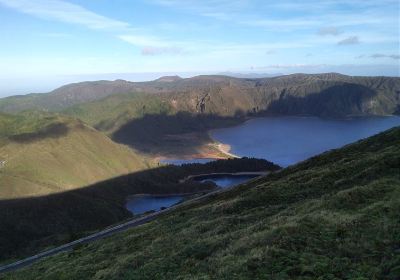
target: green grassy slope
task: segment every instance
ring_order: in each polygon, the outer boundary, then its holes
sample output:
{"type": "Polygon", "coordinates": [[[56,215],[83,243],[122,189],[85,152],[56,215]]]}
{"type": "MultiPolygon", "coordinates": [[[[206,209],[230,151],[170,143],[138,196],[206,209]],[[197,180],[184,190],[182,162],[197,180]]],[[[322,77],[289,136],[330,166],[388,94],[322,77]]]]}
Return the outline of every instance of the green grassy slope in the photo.
{"type": "Polygon", "coordinates": [[[206,192],[216,188],[214,184],[180,180],[190,175],[217,172],[259,171],[276,170],[280,167],[263,160],[243,158],[216,161],[205,164],[189,164],[182,166],[169,165],[145,170],[114,178],[74,190],[45,196],[20,199],[0,200],[0,262],[23,258],[37,253],[49,246],[55,246],[75,240],[79,237],[88,235],[88,231],[99,230],[133,216],[125,207],[126,200],[129,195],[140,194],[169,194],[206,192]]]}
{"type": "Polygon", "coordinates": [[[27,109],[39,109],[47,111],[59,111],[74,118],[78,118],[110,136],[115,141],[132,146],[144,153],[154,156],[183,157],[223,157],[205,131],[209,129],[228,126],[243,121],[246,117],[272,115],[307,115],[327,117],[340,117],[398,114],[400,110],[400,77],[356,77],[330,73],[326,74],[295,74],[271,78],[251,79],[242,79],[215,75],[201,76],[185,79],[166,77],[154,81],[134,83],[120,80],[87,82],[66,85],[49,93],[5,98],[0,100],[0,112],[16,112],[27,109]]]}
{"type": "Polygon", "coordinates": [[[26,113],[16,116],[0,114],[0,159],[2,163],[0,167],[0,199],[42,195],[69,190],[120,175],[125,174],[148,167],[148,165],[144,159],[128,148],[115,143],[103,134],[88,126],[80,121],[54,114],[40,113],[26,113]]]}
{"type": "Polygon", "coordinates": [[[400,128],[396,128],[365,140],[324,154],[214,197],[209,200],[175,211],[148,224],[54,257],[17,272],[6,275],[5,279],[397,279],[400,274],[400,222],[399,218],[400,204],[400,128]]]}
{"type": "Polygon", "coordinates": [[[133,93],[115,94],[97,100],[80,104],[67,108],[63,113],[83,120],[92,126],[110,135],[115,141],[129,145],[147,154],[175,157],[188,156],[214,156],[218,154],[206,132],[209,129],[228,126],[242,121],[248,116],[282,115],[309,115],[327,117],[339,117],[394,114],[400,112],[400,78],[382,77],[352,77],[333,73],[311,75],[299,74],[263,79],[240,79],[221,76],[200,76],[187,79],[179,79],[167,82],[157,81],[141,83],[131,83],[133,93]]]}
{"type": "Polygon", "coordinates": [[[342,75],[334,73],[325,74],[295,74],[271,78],[253,79],[242,79],[223,76],[201,76],[185,79],[159,80],[148,82],[134,83],[120,80],[114,81],[106,81],[86,82],[66,85],[49,93],[11,97],[0,99],[0,112],[18,112],[28,109],[38,109],[54,111],[61,111],[70,107],[114,95],[131,93],[133,95],[143,92],[150,95],[159,94],[166,105],[178,110],[193,113],[203,112],[223,116],[234,116],[237,112],[246,113],[263,112],[287,114],[305,114],[321,116],[373,115],[392,114],[399,111],[399,96],[400,78],[392,77],[358,77],[342,75]]]}
{"type": "Polygon", "coordinates": [[[73,106],[63,111],[64,114],[84,120],[84,121],[102,131],[109,132],[113,132],[124,124],[133,119],[139,119],[148,114],[168,114],[173,112],[173,109],[166,100],[164,100],[158,96],[150,95],[142,93],[126,93],[120,94],[112,95],[102,99],[73,106]]]}

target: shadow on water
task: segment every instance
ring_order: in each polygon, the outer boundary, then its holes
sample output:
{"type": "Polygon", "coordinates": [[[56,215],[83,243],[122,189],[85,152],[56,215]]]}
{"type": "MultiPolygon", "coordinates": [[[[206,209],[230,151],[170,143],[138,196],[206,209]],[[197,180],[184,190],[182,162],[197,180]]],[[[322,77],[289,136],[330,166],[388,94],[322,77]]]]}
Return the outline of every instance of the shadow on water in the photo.
{"type": "Polygon", "coordinates": [[[196,153],[204,145],[210,142],[208,135],[204,132],[214,128],[231,126],[243,122],[244,118],[240,115],[233,117],[222,117],[210,114],[193,114],[185,112],[180,112],[174,115],[160,114],[152,114],[146,115],[142,118],[132,120],[123,126],[112,135],[112,139],[117,142],[131,146],[144,153],[149,153],[154,154],[158,153],[166,155],[173,154],[177,154],[181,155],[186,154],[191,155],[196,153]]]}
{"type": "MultiPolygon", "coordinates": [[[[129,145],[143,153],[154,154],[160,154],[168,156],[175,155],[193,155],[201,147],[211,141],[205,132],[211,129],[236,125],[251,117],[278,115],[306,115],[330,118],[340,118],[358,115],[372,115],[376,112],[369,111],[369,103],[378,93],[365,86],[351,83],[341,83],[332,85],[321,91],[317,87],[315,93],[304,95],[300,93],[296,96],[288,93],[286,89],[282,90],[275,99],[268,101],[268,97],[261,106],[249,107],[247,111],[238,110],[231,116],[220,116],[216,113],[210,113],[206,112],[198,113],[179,112],[175,115],[161,114],[150,114],[138,119],[132,120],[124,125],[112,135],[112,139],[117,142],[129,145]]],[[[206,109],[210,105],[205,103],[206,109]]],[[[394,114],[396,108],[392,108],[394,114]]]]}

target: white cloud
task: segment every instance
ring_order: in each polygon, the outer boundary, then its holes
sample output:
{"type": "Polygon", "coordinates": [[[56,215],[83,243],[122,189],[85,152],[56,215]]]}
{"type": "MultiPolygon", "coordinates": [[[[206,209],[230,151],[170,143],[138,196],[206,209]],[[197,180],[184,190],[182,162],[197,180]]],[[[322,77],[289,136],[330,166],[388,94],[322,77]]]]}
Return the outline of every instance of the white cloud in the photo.
{"type": "Polygon", "coordinates": [[[271,65],[264,67],[267,68],[285,69],[300,68],[316,68],[328,66],[325,64],[274,64],[276,65],[271,65]]]}
{"type": "Polygon", "coordinates": [[[396,54],[390,54],[374,53],[376,54],[366,55],[362,55],[356,56],[357,60],[359,58],[367,58],[365,57],[377,59],[382,58],[388,58],[396,60],[398,60],[400,59],[400,55],[396,54]]]}
{"type": "Polygon", "coordinates": [[[133,45],[138,46],[155,46],[164,47],[168,46],[168,43],[156,37],[150,36],[144,36],[138,35],[127,34],[123,35],[118,35],[117,37],[122,40],[133,45]]]}
{"type": "Polygon", "coordinates": [[[56,32],[46,32],[44,33],[38,33],[39,36],[53,38],[65,38],[72,37],[73,35],[68,33],[56,32]]]}
{"type": "Polygon", "coordinates": [[[182,54],[183,50],[181,48],[175,47],[153,47],[150,46],[142,48],[142,52],[141,50],[142,55],[149,56],[162,55],[167,54],[171,54],[175,55],[182,54]]]}
{"type": "Polygon", "coordinates": [[[324,27],[319,29],[318,34],[319,35],[323,36],[328,35],[336,36],[340,34],[341,33],[343,32],[339,30],[338,29],[338,28],[331,26],[327,27],[324,27]]]}
{"type": "Polygon", "coordinates": [[[292,18],[290,19],[275,20],[269,19],[252,20],[248,21],[241,21],[242,24],[266,28],[284,28],[291,27],[297,29],[303,27],[307,27],[315,25],[319,23],[319,21],[315,20],[306,19],[298,18],[292,18]]]}
{"type": "Polygon", "coordinates": [[[400,59],[400,55],[393,54],[389,55],[377,53],[375,54],[373,54],[369,57],[374,58],[389,58],[393,59],[398,60],[400,59]]]}
{"type": "MultiPolygon", "coordinates": [[[[81,6],[60,0],[0,0],[0,3],[6,6],[17,10],[23,13],[39,18],[72,24],[80,25],[90,29],[101,30],[111,32],[119,39],[131,44],[139,47],[148,46],[165,47],[169,44],[155,36],[139,34],[140,30],[132,27],[129,23],[117,20],[97,14],[81,6]],[[116,35],[121,32],[127,33],[122,35],[116,35]]],[[[52,34],[48,33],[41,36],[61,37],[61,34],[53,33],[52,34]]]]}
{"type": "Polygon", "coordinates": [[[27,14],[37,17],[49,20],[54,20],[66,23],[83,25],[84,26],[91,29],[111,29],[109,30],[129,28],[130,27],[128,23],[99,15],[80,6],[67,2],[59,0],[0,0],[0,4],[1,4],[27,14]]]}
{"type": "Polygon", "coordinates": [[[356,36],[351,36],[346,38],[342,40],[341,40],[336,44],[340,45],[350,45],[359,44],[360,42],[358,37],[356,36]]]}

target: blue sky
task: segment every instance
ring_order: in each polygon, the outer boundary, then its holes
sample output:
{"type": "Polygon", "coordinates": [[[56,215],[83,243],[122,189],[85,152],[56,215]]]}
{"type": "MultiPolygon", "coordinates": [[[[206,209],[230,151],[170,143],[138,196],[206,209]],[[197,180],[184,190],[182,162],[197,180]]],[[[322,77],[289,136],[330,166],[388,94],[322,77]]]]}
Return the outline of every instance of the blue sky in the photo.
{"type": "Polygon", "coordinates": [[[135,80],[150,78],[158,73],[175,73],[188,76],[200,73],[237,72],[281,73],[285,74],[301,72],[310,73],[335,71],[347,74],[399,76],[399,2],[395,0],[307,0],[303,1],[231,0],[64,0],[0,0],[0,63],[0,96],[44,90],[62,83],[83,79],[95,79],[105,73],[137,73],[130,79],[135,80]]]}

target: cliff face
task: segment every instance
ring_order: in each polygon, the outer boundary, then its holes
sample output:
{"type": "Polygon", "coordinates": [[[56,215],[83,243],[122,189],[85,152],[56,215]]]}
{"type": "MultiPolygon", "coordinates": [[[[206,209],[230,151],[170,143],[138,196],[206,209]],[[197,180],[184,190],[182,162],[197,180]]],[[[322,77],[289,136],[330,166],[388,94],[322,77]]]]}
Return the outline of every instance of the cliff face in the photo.
{"type": "MultiPolygon", "coordinates": [[[[339,117],[357,115],[383,115],[396,113],[400,102],[400,79],[383,77],[350,77],[336,74],[314,75],[303,75],[299,74],[274,78],[260,79],[243,79],[206,77],[183,80],[168,88],[168,90],[175,101],[174,107],[190,112],[215,114],[225,116],[231,116],[239,114],[252,114],[256,113],[275,114],[301,114],[332,117],[339,117]]],[[[164,93],[163,98],[167,98],[164,93]]]]}
{"type": "Polygon", "coordinates": [[[175,106],[184,110],[199,113],[209,113],[227,116],[238,114],[259,113],[286,114],[302,114],[333,117],[355,115],[377,115],[394,114],[399,107],[400,101],[400,78],[378,77],[351,77],[332,73],[330,74],[311,75],[299,74],[261,79],[240,79],[216,76],[207,76],[181,80],[161,90],[167,90],[179,102],[175,106]]]}
{"type": "Polygon", "coordinates": [[[382,115],[398,113],[400,106],[400,78],[390,77],[354,77],[332,73],[313,75],[296,74],[271,78],[253,79],[242,79],[223,76],[201,76],[185,79],[174,77],[161,78],[150,82],[135,83],[118,80],[113,82],[109,81],[88,82],[67,85],[47,94],[40,94],[0,99],[0,111],[9,112],[16,112],[27,109],[41,109],[54,111],[63,110],[72,106],[126,93],[142,93],[156,100],[160,100],[171,107],[173,111],[183,111],[193,113],[209,113],[224,116],[233,116],[237,114],[269,113],[274,114],[302,114],[333,117],[355,115],[382,115]]]}

